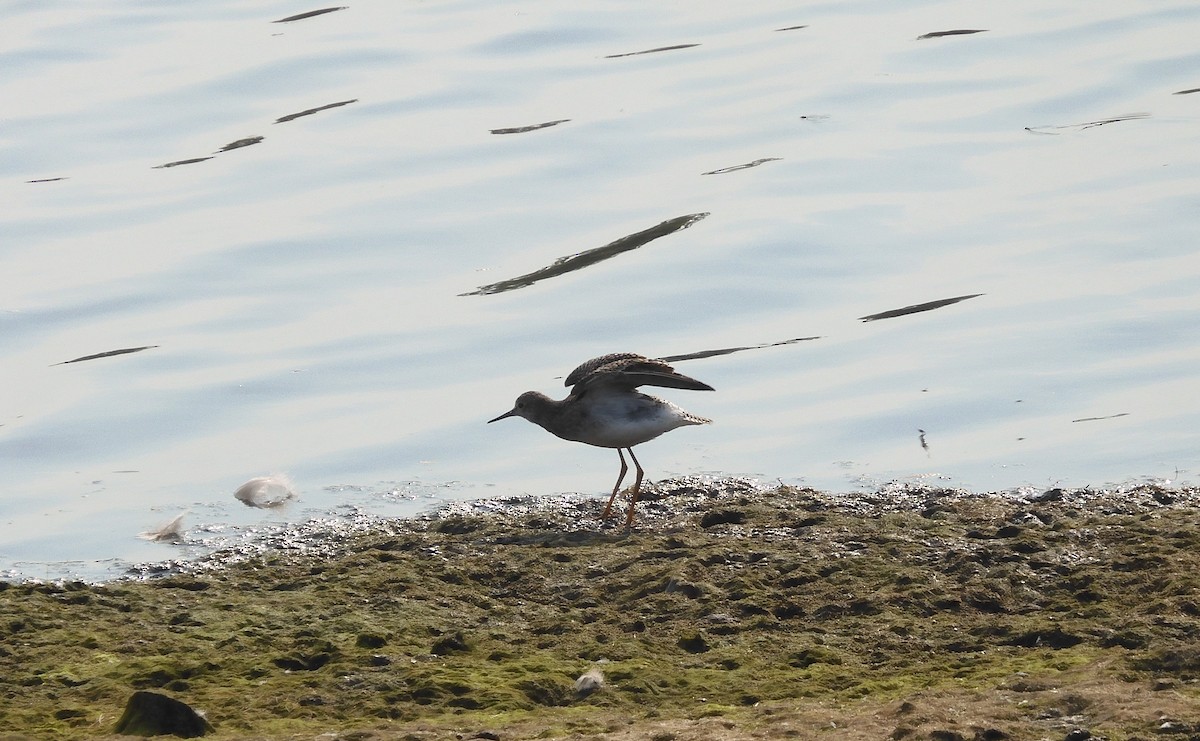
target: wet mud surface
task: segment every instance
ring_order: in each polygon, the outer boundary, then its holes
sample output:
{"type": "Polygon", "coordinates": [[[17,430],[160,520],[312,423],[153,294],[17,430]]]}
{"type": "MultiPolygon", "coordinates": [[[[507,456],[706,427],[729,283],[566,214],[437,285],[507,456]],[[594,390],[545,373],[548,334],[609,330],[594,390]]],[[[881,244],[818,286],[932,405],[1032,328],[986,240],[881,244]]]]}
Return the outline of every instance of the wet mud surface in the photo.
{"type": "Polygon", "coordinates": [[[0,583],[0,738],[109,738],[129,696],[140,689],[163,693],[204,711],[218,738],[293,739],[589,738],[676,741],[713,738],[962,739],[1198,739],[1200,723],[1200,490],[1146,486],[1107,491],[1057,489],[1021,495],[903,487],[846,496],[731,479],[715,481],[669,480],[646,491],[632,532],[598,519],[605,500],[555,497],[466,502],[425,518],[308,525],[193,563],[146,568],[140,578],[98,584],[0,583]]]}

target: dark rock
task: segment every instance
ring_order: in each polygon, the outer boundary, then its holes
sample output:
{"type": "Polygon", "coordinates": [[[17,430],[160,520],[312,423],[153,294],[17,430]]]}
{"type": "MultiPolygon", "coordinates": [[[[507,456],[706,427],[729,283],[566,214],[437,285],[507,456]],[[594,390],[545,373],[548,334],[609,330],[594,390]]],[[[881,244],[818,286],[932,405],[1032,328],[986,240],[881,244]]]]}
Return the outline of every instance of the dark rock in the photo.
{"type": "Polygon", "coordinates": [[[1064,741],[1086,741],[1092,738],[1092,734],[1089,730],[1080,728],[1074,728],[1067,733],[1064,738],[1064,741]]]}
{"type": "Polygon", "coordinates": [[[1160,504],[1165,505],[1169,505],[1175,503],[1175,498],[1168,493],[1160,489],[1155,488],[1150,490],[1151,497],[1160,504]]]}
{"type": "Polygon", "coordinates": [[[170,734],[185,738],[193,738],[200,737],[214,731],[212,725],[201,715],[185,703],[165,695],[147,691],[137,691],[130,697],[123,714],[114,728],[115,733],[128,735],[149,736],[170,734]]]}
{"type": "Polygon", "coordinates": [[[1028,497],[1027,501],[1037,503],[1057,501],[1061,501],[1064,497],[1064,491],[1060,488],[1054,488],[1044,492],[1028,497]]]}
{"type": "Polygon", "coordinates": [[[717,525],[726,524],[740,524],[744,523],[746,519],[746,515],[744,511],[732,509],[723,509],[719,510],[713,510],[705,513],[700,520],[700,527],[706,529],[717,525]]]}
{"type": "Polygon", "coordinates": [[[363,633],[356,638],[356,646],[362,648],[378,648],[382,647],[387,643],[387,639],[383,636],[375,634],[363,633]]]}
{"type": "Polygon", "coordinates": [[[678,644],[680,648],[690,653],[703,653],[709,651],[710,647],[703,635],[699,634],[693,634],[693,635],[685,637],[679,639],[678,644]]]}
{"type": "Polygon", "coordinates": [[[462,632],[458,631],[450,635],[444,636],[435,641],[431,647],[430,652],[436,655],[446,655],[452,653],[469,651],[469,646],[462,632]]]}

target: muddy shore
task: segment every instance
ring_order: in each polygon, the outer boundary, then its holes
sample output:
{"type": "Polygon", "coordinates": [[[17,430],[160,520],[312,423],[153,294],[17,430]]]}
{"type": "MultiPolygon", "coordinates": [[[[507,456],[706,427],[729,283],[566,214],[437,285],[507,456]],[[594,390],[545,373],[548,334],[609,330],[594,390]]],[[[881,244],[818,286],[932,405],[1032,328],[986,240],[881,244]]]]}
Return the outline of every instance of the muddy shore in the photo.
{"type": "Polygon", "coordinates": [[[573,738],[685,741],[696,739],[1200,739],[1200,489],[1141,486],[1105,491],[1056,489],[1023,495],[896,486],[870,494],[841,495],[734,480],[670,480],[648,491],[632,533],[599,519],[604,500],[555,497],[464,503],[425,518],[382,522],[170,567],[163,575],[105,583],[0,583],[0,739],[109,738],[130,694],[140,689],[163,693],[204,711],[218,738],[379,740],[573,738]],[[576,680],[591,670],[591,692],[577,690],[576,680]]]}

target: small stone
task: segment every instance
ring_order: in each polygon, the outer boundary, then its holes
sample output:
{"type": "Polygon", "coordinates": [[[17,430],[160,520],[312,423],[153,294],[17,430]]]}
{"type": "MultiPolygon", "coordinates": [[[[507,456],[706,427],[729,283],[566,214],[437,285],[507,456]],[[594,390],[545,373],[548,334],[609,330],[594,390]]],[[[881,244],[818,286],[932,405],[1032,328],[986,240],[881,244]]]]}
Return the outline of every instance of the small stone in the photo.
{"type": "Polygon", "coordinates": [[[1092,738],[1092,734],[1089,730],[1081,728],[1074,728],[1066,734],[1064,741],[1086,741],[1092,738]]]}
{"type": "Polygon", "coordinates": [[[165,735],[169,734],[185,738],[193,738],[200,737],[214,731],[210,723],[199,713],[183,702],[162,694],[146,691],[137,691],[130,697],[123,714],[113,730],[119,734],[143,736],[165,735]]]}

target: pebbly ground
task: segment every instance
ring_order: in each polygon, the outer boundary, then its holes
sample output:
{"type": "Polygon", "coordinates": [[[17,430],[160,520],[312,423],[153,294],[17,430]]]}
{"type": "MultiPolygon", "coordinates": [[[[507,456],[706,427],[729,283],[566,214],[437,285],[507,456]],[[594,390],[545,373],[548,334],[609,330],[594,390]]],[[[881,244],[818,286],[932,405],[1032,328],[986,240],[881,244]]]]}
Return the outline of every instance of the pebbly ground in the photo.
{"type": "Polygon", "coordinates": [[[648,491],[632,533],[598,519],[604,500],[554,497],[464,503],[426,518],[296,530],[257,549],[229,551],[196,563],[171,565],[156,575],[98,585],[0,582],[0,739],[109,737],[131,693],[152,689],[204,710],[219,738],[388,740],[553,738],[670,741],[697,739],[1200,739],[1200,489],[1145,486],[1105,491],[1056,489],[1027,496],[897,486],[869,494],[839,495],[735,480],[668,480],[648,491]],[[604,684],[590,693],[576,691],[576,679],[590,671],[604,684]]]}

